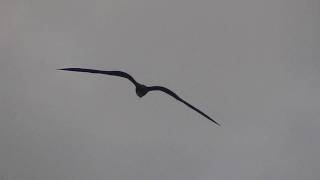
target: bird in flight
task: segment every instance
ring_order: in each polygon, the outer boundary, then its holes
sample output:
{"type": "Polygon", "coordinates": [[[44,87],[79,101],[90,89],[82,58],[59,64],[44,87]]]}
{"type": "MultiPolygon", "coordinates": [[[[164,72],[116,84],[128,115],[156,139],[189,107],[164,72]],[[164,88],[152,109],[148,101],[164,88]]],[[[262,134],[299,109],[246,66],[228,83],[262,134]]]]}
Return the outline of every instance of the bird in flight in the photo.
{"type": "Polygon", "coordinates": [[[57,70],[71,71],[78,72],[82,72],[98,74],[102,74],[106,75],[117,76],[125,78],[129,80],[135,85],[136,91],[137,96],[141,98],[149,92],[152,91],[161,91],[171,96],[177,100],[183,103],[192,109],[196,111],[214,123],[220,126],[220,124],[201,111],[190,104],[181,98],[173,92],[170,90],[164,87],[160,86],[147,86],[139,83],[130,75],[124,72],[120,71],[107,71],[90,69],[78,68],[62,68],[64,69],[59,69],[57,70]]]}

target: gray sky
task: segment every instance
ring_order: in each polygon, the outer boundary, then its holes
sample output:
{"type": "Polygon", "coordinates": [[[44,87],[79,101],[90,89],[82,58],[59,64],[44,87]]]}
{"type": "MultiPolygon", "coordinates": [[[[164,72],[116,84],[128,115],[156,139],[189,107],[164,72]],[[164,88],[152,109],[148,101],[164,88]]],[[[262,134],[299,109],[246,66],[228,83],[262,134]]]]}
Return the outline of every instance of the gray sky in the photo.
{"type": "Polygon", "coordinates": [[[215,1],[165,0],[1,0],[0,8],[0,179],[17,180],[95,179],[130,180],[161,180],[165,179],[186,180],[280,180],[318,180],[320,176],[320,95],[320,20],[320,0],[219,0],[215,1]],[[148,85],[165,85],[221,123],[223,127],[218,127],[192,110],[162,93],[151,93],[141,99],[136,96],[132,84],[124,79],[113,77],[57,71],[56,68],[77,67],[127,71],[139,81],[148,85]]]}

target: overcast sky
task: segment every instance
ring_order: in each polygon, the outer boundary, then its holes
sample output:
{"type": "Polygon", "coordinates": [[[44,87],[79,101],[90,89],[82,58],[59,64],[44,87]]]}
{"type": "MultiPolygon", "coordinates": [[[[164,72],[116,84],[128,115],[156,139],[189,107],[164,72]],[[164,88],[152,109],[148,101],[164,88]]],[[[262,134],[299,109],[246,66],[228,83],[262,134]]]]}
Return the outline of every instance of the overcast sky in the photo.
{"type": "Polygon", "coordinates": [[[320,180],[320,0],[120,0],[1,0],[0,5],[0,179],[7,180],[151,180],[214,180],[320,180]],[[133,84],[122,78],[81,73],[56,71],[56,68],[78,67],[108,70],[122,70],[131,74],[140,82],[149,85],[162,85],[168,87],[218,121],[222,126],[218,127],[197,113],[163,93],[150,93],[141,99],[136,96],[133,84]]]}

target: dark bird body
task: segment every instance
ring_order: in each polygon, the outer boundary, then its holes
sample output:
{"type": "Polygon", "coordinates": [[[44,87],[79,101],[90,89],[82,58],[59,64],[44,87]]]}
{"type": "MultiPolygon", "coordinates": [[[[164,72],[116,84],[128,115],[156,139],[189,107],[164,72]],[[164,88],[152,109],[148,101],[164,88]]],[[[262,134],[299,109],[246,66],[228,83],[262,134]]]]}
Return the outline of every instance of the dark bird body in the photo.
{"type": "Polygon", "coordinates": [[[171,96],[177,100],[183,103],[192,109],[196,111],[216,124],[220,126],[221,125],[207,115],[187,102],[170,90],[164,87],[160,86],[146,86],[137,82],[132,76],[124,72],[120,71],[106,71],[90,69],[76,68],[65,68],[63,69],[57,69],[60,70],[71,71],[80,72],[93,73],[98,74],[102,74],[114,76],[117,76],[125,78],[129,80],[135,85],[136,89],[135,88],[137,96],[141,98],[149,92],[152,91],[161,91],[171,96]]]}

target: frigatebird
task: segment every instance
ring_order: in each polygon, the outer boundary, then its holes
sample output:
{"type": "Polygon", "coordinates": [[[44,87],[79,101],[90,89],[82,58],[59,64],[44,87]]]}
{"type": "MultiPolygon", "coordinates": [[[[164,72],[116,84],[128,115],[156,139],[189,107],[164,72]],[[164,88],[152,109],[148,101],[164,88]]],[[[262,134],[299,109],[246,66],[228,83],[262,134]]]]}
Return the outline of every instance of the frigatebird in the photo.
{"type": "Polygon", "coordinates": [[[160,86],[147,86],[137,82],[132,76],[125,72],[121,71],[107,71],[90,69],[78,68],[64,68],[62,69],[57,69],[60,70],[69,71],[82,72],[100,74],[109,75],[113,76],[117,76],[125,78],[129,80],[135,85],[136,91],[137,96],[141,98],[149,92],[152,91],[161,91],[171,96],[177,100],[183,103],[192,109],[196,111],[214,123],[220,126],[220,124],[201,111],[190,104],[181,98],[173,92],[170,90],[164,87],[160,86]]]}

